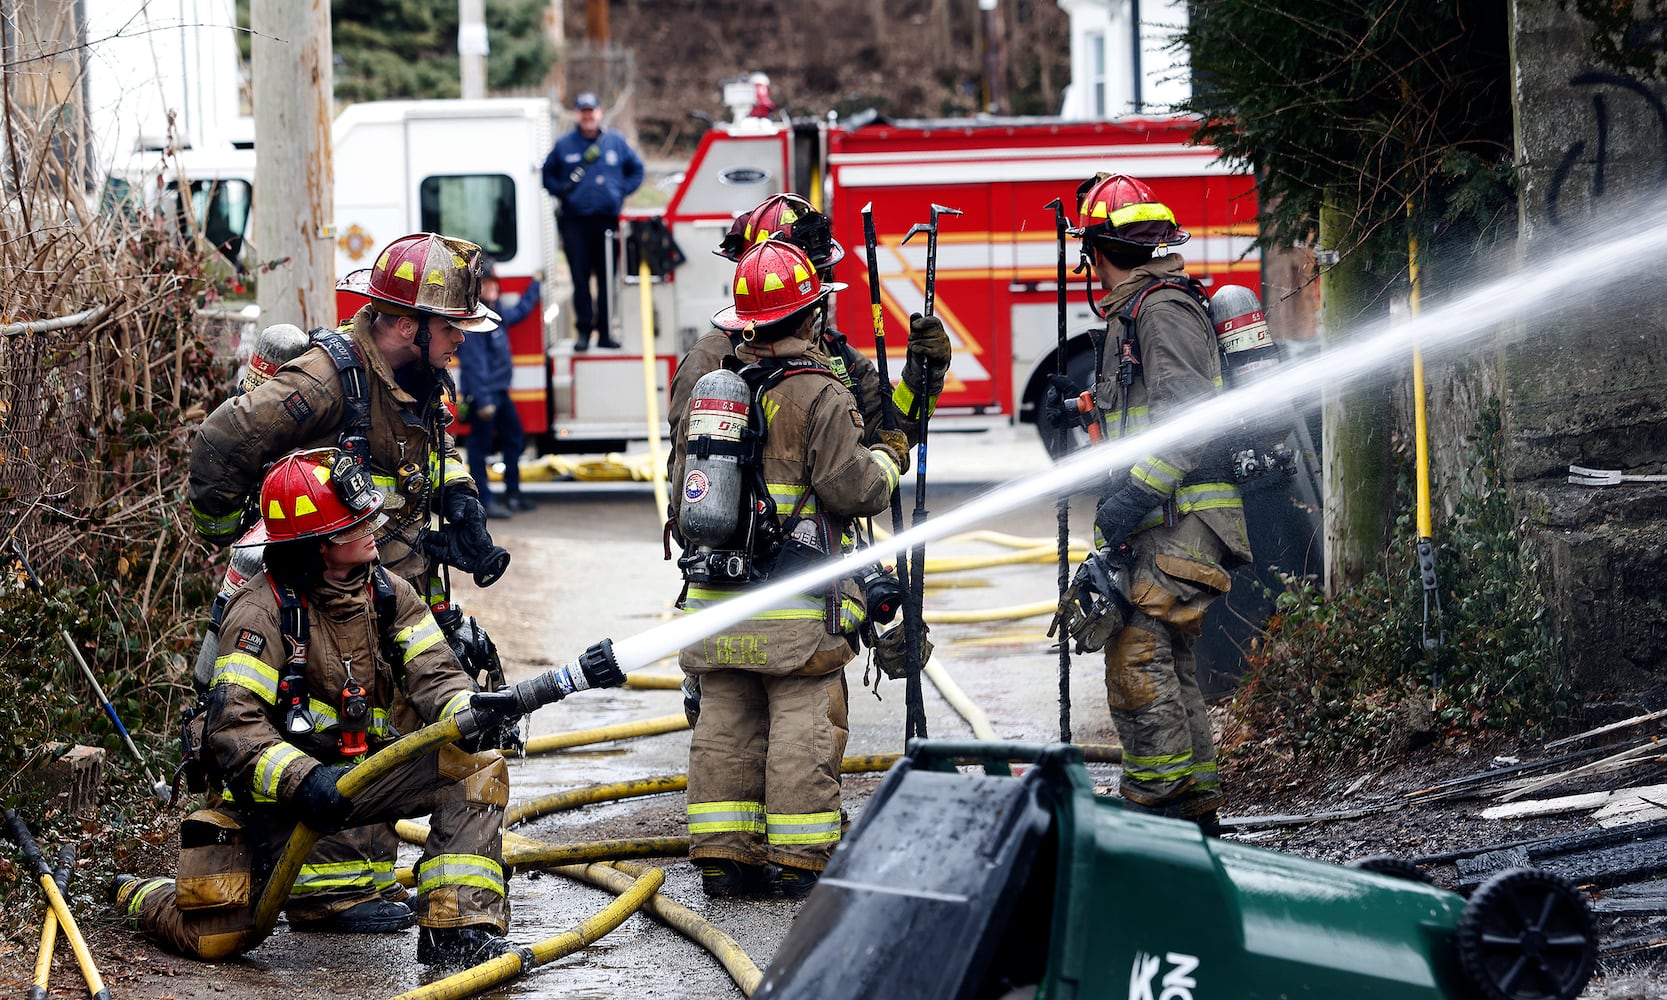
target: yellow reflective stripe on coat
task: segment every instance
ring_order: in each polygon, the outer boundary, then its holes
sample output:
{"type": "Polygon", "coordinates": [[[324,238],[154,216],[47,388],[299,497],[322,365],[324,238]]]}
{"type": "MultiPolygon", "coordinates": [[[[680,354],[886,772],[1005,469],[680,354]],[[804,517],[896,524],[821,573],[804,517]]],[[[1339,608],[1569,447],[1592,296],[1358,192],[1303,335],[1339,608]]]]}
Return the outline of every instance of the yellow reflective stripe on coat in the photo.
{"type": "Polygon", "coordinates": [[[790,514],[795,508],[799,509],[801,514],[814,514],[817,510],[817,499],[813,494],[805,500],[802,509],[797,506],[808,491],[808,486],[796,484],[766,483],[766,487],[775,506],[776,514],[790,514]]]}
{"type": "Polygon", "coordinates": [[[1157,457],[1149,455],[1137,461],[1132,468],[1130,474],[1133,478],[1149,486],[1164,497],[1174,494],[1185,475],[1181,470],[1157,457]]]}
{"type": "Polygon", "coordinates": [[[689,831],[691,835],[731,832],[764,833],[766,829],[764,806],[760,801],[718,801],[713,802],[689,803],[687,807],[689,831]]]}
{"type": "MultiPolygon", "coordinates": [[[[800,595],[788,597],[774,607],[748,617],[747,621],[824,620],[826,610],[826,602],[820,595],[800,595]]],[[[740,595],[744,591],[720,590],[690,586],[685,601],[685,614],[692,614],[721,603],[740,595]]]]}
{"type": "Polygon", "coordinates": [[[1184,778],[1193,771],[1193,755],[1190,749],[1179,754],[1151,756],[1132,755],[1125,751],[1123,762],[1124,777],[1138,781],[1164,781],[1184,778]]]}
{"type": "Polygon", "coordinates": [[[834,843],[840,839],[841,816],[838,811],[806,814],[767,814],[767,841],[774,845],[815,844],[834,843]]]}
{"type": "Polygon", "coordinates": [[[193,525],[198,533],[210,537],[229,537],[236,534],[241,524],[241,511],[235,511],[222,515],[212,515],[191,504],[190,509],[193,525]]]}
{"type": "Polygon", "coordinates": [[[233,684],[250,690],[268,704],[276,704],[279,675],[277,670],[254,656],[238,651],[220,655],[215,662],[215,670],[209,686],[233,684]]]}
{"type": "Polygon", "coordinates": [[[502,895],[506,892],[502,866],[486,856],[470,854],[443,854],[423,861],[416,868],[417,894],[425,894],[446,886],[466,886],[486,889],[502,895]]]}
{"type": "Polygon", "coordinates": [[[394,636],[395,643],[403,649],[403,664],[409,665],[414,658],[433,646],[443,638],[443,634],[432,614],[425,614],[417,623],[400,630],[394,636]]]}
{"type": "Polygon", "coordinates": [[[319,864],[303,864],[292,886],[292,896],[325,891],[333,889],[370,887],[394,881],[393,861],[374,861],[360,860],[355,861],[319,864]]]}
{"type": "MultiPolygon", "coordinates": [[[[1214,483],[1202,483],[1181,487],[1174,496],[1177,513],[1186,514],[1207,510],[1243,509],[1243,499],[1238,487],[1231,483],[1218,482],[1214,483]]],[[[1163,523],[1163,513],[1161,507],[1149,514],[1137,524],[1135,531],[1148,529],[1163,523]]]]}
{"type": "Polygon", "coordinates": [[[283,774],[286,768],[297,760],[307,756],[302,750],[288,743],[281,742],[271,745],[259,755],[254,764],[253,786],[255,793],[276,797],[283,774]]]}
{"type": "MultiPolygon", "coordinates": [[[[907,381],[900,379],[893,392],[893,404],[898,411],[906,416],[916,419],[922,414],[914,413],[917,397],[913,388],[908,385],[907,381]]],[[[925,416],[930,417],[935,411],[935,407],[938,397],[934,395],[927,398],[924,403],[925,416]]]]}
{"type": "Polygon", "coordinates": [[[888,484],[888,490],[896,490],[899,484],[901,472],[889,452],[870,448],[869,453],[876,462],[880,466],[888,484]]]}
{"type": "MultiPolygon", "coordinates": [[[[1127,428],[1128,436],[1133,437],[1145,432],[1150,428],[1149,410],[1146,405],[1132,406],[1128,409],[1127,428]]],[[[1123,413],[1122,409],[1102,413],[1102,422],[1108,439],[1118,439],[1122,437],[1124,428],[1123,413]]]]}
{"type": "Polygon", "coordinates": [[[1220,780],[1215,760],[1194,763],[1191,770],[1196,782],[1196,788],[1205,791],[1216,789],[1220,787],[1220,780]]]}
{"type": "Polygon", "coordinates": [[[453,695],[446,703],[442,709],[437,721],[445,721],[453,717],[464,708],[468,706],[472,692],[465,688],[453,695]]]}

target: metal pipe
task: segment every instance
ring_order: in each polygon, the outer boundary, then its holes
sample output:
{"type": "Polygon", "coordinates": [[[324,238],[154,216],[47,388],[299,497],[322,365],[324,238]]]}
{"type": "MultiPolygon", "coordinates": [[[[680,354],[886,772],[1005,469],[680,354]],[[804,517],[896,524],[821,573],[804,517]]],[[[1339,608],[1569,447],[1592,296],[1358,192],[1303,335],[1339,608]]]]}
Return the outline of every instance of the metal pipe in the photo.
{"type": "Polygon", "coordinates": [[[102,316],[109,309],[109,305],[102,305],[87,310],[51,319],[35,321],[23,321],[0,325],[0,336],[41,333],[70,328],[87,324],[102,316]]]}

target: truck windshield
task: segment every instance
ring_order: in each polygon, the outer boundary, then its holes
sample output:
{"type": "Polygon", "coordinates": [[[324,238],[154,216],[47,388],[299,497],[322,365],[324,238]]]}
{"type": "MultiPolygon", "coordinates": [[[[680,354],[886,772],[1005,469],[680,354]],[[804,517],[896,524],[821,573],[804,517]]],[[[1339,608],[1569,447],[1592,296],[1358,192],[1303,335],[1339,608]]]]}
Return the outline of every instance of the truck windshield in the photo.
{"type": "Polygon", "coordinates": [[[471,175],[441,175],[425,177],[420,184],[421,227],[424,231],[444,233],[476,243],[496,260],[503,261],[516,257],[518,244],[515,186],[511,176],[498,174],[475,174],[471,175]]]}

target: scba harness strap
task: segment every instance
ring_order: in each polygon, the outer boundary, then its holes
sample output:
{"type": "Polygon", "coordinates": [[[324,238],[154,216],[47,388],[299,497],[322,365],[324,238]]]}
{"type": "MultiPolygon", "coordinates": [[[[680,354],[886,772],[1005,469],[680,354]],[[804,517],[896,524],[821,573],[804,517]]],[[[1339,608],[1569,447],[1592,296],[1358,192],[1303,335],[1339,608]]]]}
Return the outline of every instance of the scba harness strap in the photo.
{"type": "MultiPolygon", "coordinates": [[[[268,582],[279,604],[279,623],[286,653],[285,668],[278,685],[277,704],[284,716],[282,726],[286,734],[293,736],[314,732],[314,720],[308,707],[311,700],[305,674],[310,635],[309,614],[306,601],[292,587],[279,583],[268,575],[268,582]]],[[[402,662],[397,653],[394,624],[397,616],[397,596],[384,567],[374,566],[368,584],[372,591],[373,609],[377,622],[380,653],[399,672],[402,662]]],[[[339,718],[347,720],[347,712],[339,718]]]]}
{"type": "MultiPolygon", "coordinates": [[[[707,584],[719,578],[728,583],[752,583],[770,579],[786,536],[783,521],[764,475],[762,458],[769,422],[763,404],[766,395],[788,378],[803,375],[818,375],[839,381],[838,375],[818,360],[800,357],[756,362],[740,368],[737,373],[746,381],[751,396],[748,424],[739,441],[728,441],[704,435],[689,438],[685,444],[687,457],[704,458],[715,455],[736,457],[745,485],[740,492],[741,526],[734,540],[734,548],[705,553],[697,560],[679,559],[685,579],[685,596],[689,584],[707,584]],[[713,567],[730,567],[715,575],[713,567]]],[[[790,528],[810,497],[808,489],[788,518],[790,528]]]]}

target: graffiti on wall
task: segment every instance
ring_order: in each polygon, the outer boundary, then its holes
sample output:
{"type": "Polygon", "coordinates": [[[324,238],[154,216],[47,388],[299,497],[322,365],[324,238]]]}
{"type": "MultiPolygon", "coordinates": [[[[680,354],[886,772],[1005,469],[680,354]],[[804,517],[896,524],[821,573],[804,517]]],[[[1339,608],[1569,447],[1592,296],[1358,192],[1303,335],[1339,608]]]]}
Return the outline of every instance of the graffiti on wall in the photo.
{"type": "MultiPolygon", "coordinates": [[[[1654,150],[1660,162],[1652,183],[1653,189],[1667,187],[1667,106],[1656,92],[1635,80],[1612,72],[1590,71],[1577,74],[1568,81],[1571,88],[1591,90],[1591,110],[1588,137],[1576,139],[1568,145],[1553,175],[1548,192],[1547,214],[1550,224],[1557,227],[1565,225],[1561,204],[1565,193],[1579,202],[1599,203],[1608,192],[1608,173],[1619,154],[1636,155],[1639,141],[1629,132],[1629,140],[1622,149],[1612,142],[1612,129],[1621,110],[1618,105],[1612,112],[1611,102],[1639,100],[1656,124],[1654,150]],[[1591,162],[1590,177],[1577,180],[1576,167],[1586,160],[1591,162]],[[1572,187],[1582,183],[1586,189],[1572,187]]],[[[1629,114],[1622,122],[1631,122],[1629,114]]],[[[1614,194],[1637,194],[1618,191],[1614,194]]]]}

